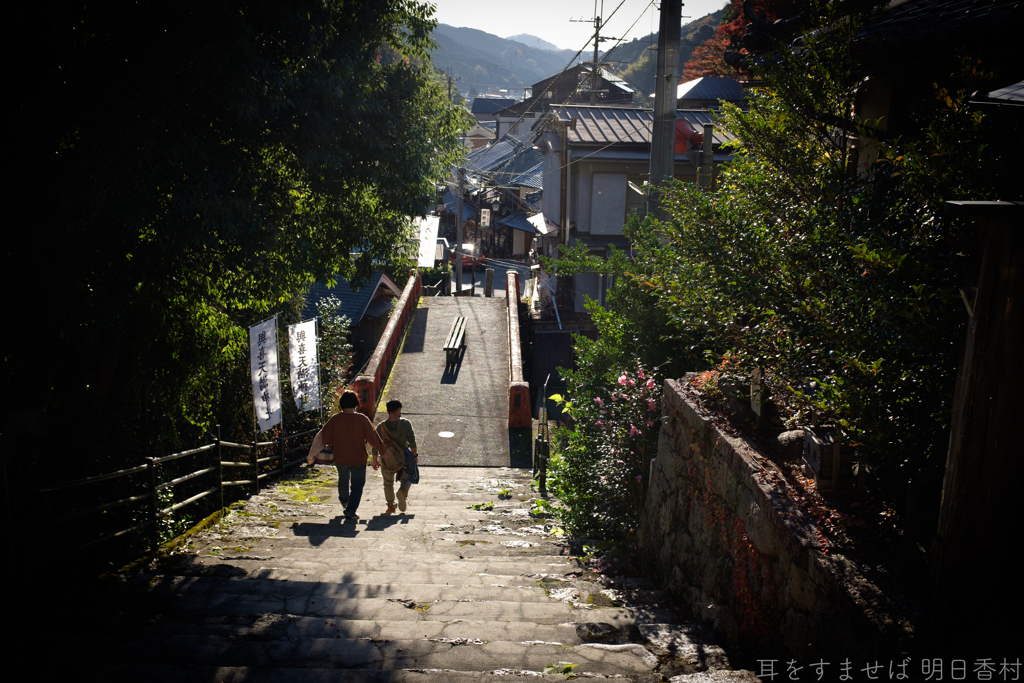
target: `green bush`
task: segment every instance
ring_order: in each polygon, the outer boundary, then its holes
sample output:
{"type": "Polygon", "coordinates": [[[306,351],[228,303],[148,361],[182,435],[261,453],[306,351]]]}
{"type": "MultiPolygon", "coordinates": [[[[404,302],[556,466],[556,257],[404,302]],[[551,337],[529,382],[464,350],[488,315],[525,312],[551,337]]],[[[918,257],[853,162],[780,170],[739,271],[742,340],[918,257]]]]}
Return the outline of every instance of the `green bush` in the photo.
{"type": "MultiPolygon", "coordinates": [[[[852,131],[872,123],[854,118],[854,104],[866,81],[853,75],[848,47],[858,23],[833,23],[834,30],[811,35],[800,53],[781,48],[757,72],[765,85],[751,93],[748,112],[726,104],[717,123],[736,136],[735,161],[722,171],[714,193],[677,183],[667,194],[666,206],[673,219],[653,229],[662,242],[643,241],[634,246],[672,328],[699,341],[713,358],[729,355],[731,364],[747,372],[760,367],[778,384],[797,387],[814,380],[816,389],[805,396],[827,421],[841,425],[848,440],[859,444],[877,481],[898,489],[915,474],[940,470],[946,447],[958,346],[966,316],[957,289],[966,284],[970,242],[942,214],[942,200],[993,198],[1006,177],[1005,161],[985,157],[985,140],[997,139],[984,117],[964,108],[965,94],[936,87],[932,104],[918,112],[921,135],[882,142],[880,161],[859,175],[852,131]]],[[[824,25],[832,20],[824,6],[816,8],[824,25]]]]}
{"type": "Polygon", "coordinates": [[[554,394],[551,399],[562,403],[575,422],[575,429],[563,429],[559,435],[558,457],[551,459],[552,487],[564,505],[557,510],[560,520],[570,533],[627,542],[632,541],[636,533],[650,459],[655,452],[660,422],[660,382],[637,361],[632,370],[621,370],[610,388],[579,384],[580,375],[564,371],[573,390],[573,401],[554,394]]]}

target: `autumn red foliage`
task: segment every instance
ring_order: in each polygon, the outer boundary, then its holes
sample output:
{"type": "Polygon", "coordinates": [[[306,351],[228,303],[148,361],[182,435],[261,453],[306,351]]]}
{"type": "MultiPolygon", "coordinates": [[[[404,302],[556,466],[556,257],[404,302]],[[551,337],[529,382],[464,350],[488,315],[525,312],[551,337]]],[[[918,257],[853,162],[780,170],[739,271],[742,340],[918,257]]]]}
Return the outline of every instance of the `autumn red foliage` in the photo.
{"type": "MultiPolygon", "coordinates": [[[[743,10],[743,0],[731,0],[730,6],[716,30],[716,34],[699,47],[694,50],[691,59],[683,65],[682,78],[683,82],[702,77],[737,76],[737,70],[725,62],[724,55],[727,50],[737,50],[750,23],[743,10]]],[[[788,18],[800,11],[800,0],[753,0],[755,15],[770,23],[782,18],[788,18]]]]}

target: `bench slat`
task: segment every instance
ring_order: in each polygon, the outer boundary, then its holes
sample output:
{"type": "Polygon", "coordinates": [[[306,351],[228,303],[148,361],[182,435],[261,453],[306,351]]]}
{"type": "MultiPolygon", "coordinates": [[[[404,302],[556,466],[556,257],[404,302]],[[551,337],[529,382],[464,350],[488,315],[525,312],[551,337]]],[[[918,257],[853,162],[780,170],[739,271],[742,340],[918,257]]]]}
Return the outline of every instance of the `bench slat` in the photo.
{"type": "Polygon", "coordinates": [[[463,316],[457,316],[453,322],[443,348],[446,353],[446,362],[450,364],[456,358],[460,350],[464,345],[464,341],[466,325],[466,318],[463,316]]]}

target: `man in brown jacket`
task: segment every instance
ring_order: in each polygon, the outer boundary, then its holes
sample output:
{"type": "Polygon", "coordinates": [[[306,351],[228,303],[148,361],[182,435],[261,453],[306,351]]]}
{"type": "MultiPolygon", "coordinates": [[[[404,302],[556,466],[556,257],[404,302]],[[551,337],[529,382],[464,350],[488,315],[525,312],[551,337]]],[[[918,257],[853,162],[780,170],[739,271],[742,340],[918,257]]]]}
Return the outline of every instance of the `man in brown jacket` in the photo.
{"type": "MultiPolygon", "coordinates": [[[[338,486],[339,498],[344,510],[344,517],[349,520],[359,519],[356,511],[360,502],[366,478],[367,457],[366,442],[379,451],[383,449],[384,445],[366,416],[355,411],[359,404],[357,394],[351,391],[345,391],[339,399],[339,407],[342,412],[332,416],[321,431],[322,443],[333,447],[334,460],[338,471],[338,486]]],[[[378,466],[375,462],[374,469],[378,466]]]]}

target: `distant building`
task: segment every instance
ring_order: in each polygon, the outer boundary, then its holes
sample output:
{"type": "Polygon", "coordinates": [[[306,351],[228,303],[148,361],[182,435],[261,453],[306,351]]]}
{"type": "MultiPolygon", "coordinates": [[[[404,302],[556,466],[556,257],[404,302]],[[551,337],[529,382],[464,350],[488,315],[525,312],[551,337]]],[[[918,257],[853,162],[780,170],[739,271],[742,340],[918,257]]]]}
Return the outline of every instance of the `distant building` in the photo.
{"type": "MultiPolygon", "coordinates": [[[[496,133],[499,139],[503,134],[524,142],[533,136],[532,129],[537,120],[554,105],[578,103],[583,104],[589,103],[591,98],[591,64],[581,63],[561,73],[544,79],[536,83],[530,88],[531,96],[496,113],[497,128],[496,133]]],[[[595,96],[597,104],[606,105],[628,106],[633,103],[634,90],[624,81],[602,70],[595,96]]]]}
{"type": "MultiPolygon", "coordinates": [[[[649,174],[653,111],[645,109],[603,106],[565,105],[552,110],[538,127],[536,142],[543,156],[543,218],[530,218],[540,237],[538,252],[557,259],[559,245],[584,245],[594,255],[606,256],[610,248],[629,249],[630,243],[623,233],[626,221],[632,215],[645,216],[647,211],[645,188],[649,174]],[[561,186],[564,166],[569,235],[562,231],[561,186]],[[560,129],[569,126],[566,132],[567,149],[562,149],[560,129]]],[[[693,141],[682,132],[703,133],[703,125],[712,123],[711,113],[703,110],[679,110],[677,116],[674,177],[682,182],[695,183],[697,179],[697,153],[702,143],[693,141]]],[[[584,312],[584,295],[603,303],[609,282],[597,273],[584,273],[562,281],[571,283],[572,298],[566,303],[569,311],[584,312]]],[[[715,176],[719,164],[732,158],[721,146],[731,136],[716,127],[712,147],[715,176]]]]}
{"type": "Polygon", "coordinates": [[[308,319],[317,315],[317,302],[332,294],[341,301],[340,313],[350,318],[351,342],[357,359],[372,354],[384,330],[397,297],[401,296],[402,290],[383,272],[377,271],[360,289],[353,288],[346,280],[339,280],[333,288],[320,283],[314,283],[306,296],[306,304],[303,310],[303,316],[308,319]]]}
{"type": "Polygon", "coordinates": [[[736,80],[726,77],[702,77],[679,84],[677,90],[677,109],[717,109],[723,101],[742,106],[746,99],[743,88],[736,80]]]}
{"type": "Polygon", "coordinates": [[[516,103],[515,99],[483,96],[475,97],[471,105],[470,113],[478,122],[485,121],[496,121],[495,113],[516,103]]]}

